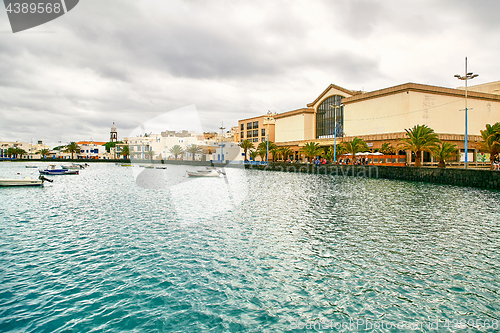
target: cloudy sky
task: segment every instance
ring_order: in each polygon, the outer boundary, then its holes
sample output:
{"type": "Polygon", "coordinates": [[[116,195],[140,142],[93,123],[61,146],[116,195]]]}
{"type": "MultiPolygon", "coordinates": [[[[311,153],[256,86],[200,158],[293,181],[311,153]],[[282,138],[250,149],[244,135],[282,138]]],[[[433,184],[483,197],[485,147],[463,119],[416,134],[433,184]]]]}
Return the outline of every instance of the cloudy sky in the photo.
{"type": "Polygon", "coordinates": [[[81,0],[74,9],[58,19],[26,31],[13,34],[4,7],[0,8],[0,140],[22,141],[41,140],[50,145],[82,140],[108,141],[110,125],[115,122],[121,139],[142,123],[167,112],[195,104],[204,131],[217,130],[223,120],[225,127],[237,126],[237,120],[263,114],[268,110],[282,112],[303,107],[314,100],[331,82],[348,89],[370,91],[409,82],[451,87],[463,85],[452,75],[464,73],[464,57],[469,56],[469,70],[481,75],[471,83],[477,84],[500,80],[500,0],[377,0],[326,0],[322,1],[266,0],[241,1],[237,0],[81,0]]]}

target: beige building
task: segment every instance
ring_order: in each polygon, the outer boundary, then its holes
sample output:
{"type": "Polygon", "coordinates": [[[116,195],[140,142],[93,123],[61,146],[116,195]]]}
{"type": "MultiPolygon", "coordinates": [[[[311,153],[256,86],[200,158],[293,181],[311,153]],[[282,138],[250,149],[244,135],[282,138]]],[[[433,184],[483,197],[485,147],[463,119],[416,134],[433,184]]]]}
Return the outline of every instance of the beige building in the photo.
{"type": "Polygon", "coordinates": [[[26,159],[41,159],[40,151],[44,149],[50,150],[49,146],[43,144],[43,143],[40,139],[36,144],[29,142],[17,142],[19,141],[14,142],[0,141],[0,158],[7,157],[7,152],[9,148],[18,148],[24,150],[26,153],[19,158],[26,159]]]}
{"type": "Polygon", "coordinates": [[[238,122],[239,133],[238,137],[240,142],[248,139],[249,141],[253,142],[255,149],[259,143],[267,141],[267,137],[269,134],[269,140],[275,142],[275,127],[274,120],[270,119],[268,115],[264,115],[262,116],[256,117],[240,120],[238,122]]]}
{"type": "MultiPolygon", "coordinates": [[[[331,84],[313,101],[307,107],[278,114],[275,117],[275,141],[278,146],[288,146],[297,151],[308,142],[317,142],[326,147],[333,145],[336,133],[337,143],[348,141],[357,136],[365,140],[370,148],[380,148],[385,141],[396,146],[399,138],[405,137],[405,130],[417,125],[427,125],[437,133],[441,140],[455,143],[461,151],[463,161],[465,152],[464,146],[465,132],[465,92],[463,88],[448,88],[412,83],[400,85],[370,92],[353,91],[331,84]]],[[[468,87],[468,161],[475,161],[477,151],[474,142],[481,140],[480,132],[486,125],[500,121],[500,81],[468,87]]],[[[239,121],[240,126],[245,125],[263,117],[257,117],[239,121]]],[[[432,162],[431,156],[427,153],[422,155],[424,162],[432,162]]]]}

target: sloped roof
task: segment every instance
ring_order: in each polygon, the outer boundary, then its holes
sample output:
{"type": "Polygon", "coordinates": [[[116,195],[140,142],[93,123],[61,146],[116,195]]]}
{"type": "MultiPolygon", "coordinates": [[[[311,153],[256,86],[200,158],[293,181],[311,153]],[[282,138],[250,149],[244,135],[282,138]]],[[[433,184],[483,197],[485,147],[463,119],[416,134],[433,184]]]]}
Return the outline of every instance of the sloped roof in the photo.
{"type": "MultiPolygon", "coordinates": [[[[342,103],[345,104],[361,101],[399,93],[407,91],[412,91],[459,97],[465,97],[465,91],[462,89],[458,89],[434,86],[415,83],[407,83],[399,85],[374,91],[356,95],[342,99],[342,103]]],[[[467,98],[488,99],[486,100],[500,101],[500,95],[473,91],[468,90],[467,98]]]]}
{"type": "Polygon", "coordinates": [[[349,90],[345,88],[338,86],[334,84],[330,84],[312,103],[307,104],[308,107],[312,107],[314,105],[323,98],[325,94],[332,89],[335,89],[345,93],[346,94],[353,96],[353,95],[362,94],[362,92],[360,91],[355,91],[349,90]]]}
{"type": "Polygon", "coordinates": [[[283,118],[299,114],[306,113],[314,113],[314,109],[310,108],[300,108],[302,109],[298,109],[289,111],[283,113],[277,114],[273,117],[276,119],[283,118]]]}
{"type": "Polygon", "coordinates": [[[80,141],[75,144],[80,145],[87,145],[92,144],[97,145],[101,145],[101,146],[107,143],[108,142],[104,142],[88,141],[80,141]]]}

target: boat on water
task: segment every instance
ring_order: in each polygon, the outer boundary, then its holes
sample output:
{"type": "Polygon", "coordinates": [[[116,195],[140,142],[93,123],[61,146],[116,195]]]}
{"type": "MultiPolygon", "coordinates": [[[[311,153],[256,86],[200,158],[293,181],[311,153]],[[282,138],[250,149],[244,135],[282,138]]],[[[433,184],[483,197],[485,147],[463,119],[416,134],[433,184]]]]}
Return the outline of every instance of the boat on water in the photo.
{"type": "Polygon", "coordinates": [[[152,165],[147,165],[143,167],[149,169],[154,169],[154,166],[152,165]]]}
{"type": "Polygon", "coordinates": [[[44,181],[43,179],[31,179],[27,177],[24,179],[1,179],[0,177],[0,185],[1,187],[22,186],[42,186],[44,181]]]}
{"type": "Polygon", "coordinates": [[[214,167],[205,167],[205,169],[197,169],[197,172],[202,173],[215,173],[215,172],[219,174],[226,175],[226,173],[220,169],[218,169],[214,167]]]}
{"type": "Polygon", "coordinates": [[[199,169],[201,170],[193,171],[186,171],[189,177],[220,177],[221,173],[222,174],[220,170],[211,170],[199,169]]]}
{"type": "Polygon", "coordinates": [[[167,167],[166,166],[163,166],[159,167],[155,167],[155,169],[167,169],[167,167]]]}
{"type": "Polygon", "coordinates": [[[132,167],[132,164],[121,164],[122,167],[132,167]]]}
{"type": "Polygon", "coordinates": [[[79,174],[79,170],[67,169],[62,169],[64,168],[58,169],[57,169],[55,165],[50,165],[49,168],[48,168],[44,170],[39,170],[39,173],[42,175],[56,175],[75,174],[79,174]]]}
{"type": "Polygon", "coordinates": [[[65,169],[69,169],[78,170],[83,169],[87,166],[89,165],[85,164],[76,164],[74,163],[70,165],[61,165],[61,168],[65,169]]]}
{"type": "Polygon", "coordinates": [[[43,184],[43,180],[38,179],[34,179],[27,178],[23,179],[0,179],[0,185],[1,187],[20,186],[42,186],[43,184]]]}
{"type": "Polygon", "coordinates": [[[38,168],[38,166],[32,165],[26,165],[25,168],[38,168]]]}

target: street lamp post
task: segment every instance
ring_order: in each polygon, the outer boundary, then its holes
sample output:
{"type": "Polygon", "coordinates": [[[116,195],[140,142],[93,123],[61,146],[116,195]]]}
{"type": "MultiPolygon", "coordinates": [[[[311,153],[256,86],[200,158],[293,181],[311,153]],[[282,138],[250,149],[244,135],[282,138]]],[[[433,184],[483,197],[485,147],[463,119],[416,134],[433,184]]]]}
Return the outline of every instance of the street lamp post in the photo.
{"type": "Polygon", "coordinates": [[[334,105],[330,105],[333,109],[334,107],[334,120],[335,124],[334,131],[334,154],[333,163],[336,163],[336,146],[337,128],[337,109],[341,108],[344,105],[340,104],[339,106],[334,105]]]}
{"type": "Polygon", "coordinates": [[[223,121],[222,124],[220,128],[219,128],[221,131],[221,162],[224,163],[224,159],[223,146],[224,146],[223,139],[223,132],[225,128],[224,126],[223,128],[223,121]]]}
{"type": "Polygon", "coordinates": [[[474,74],[471,72],[467,72],[467,57],[465,57],[465,75],[463,76],[457,74],[453,76],[457,78],[460,80],[464,80],[465,82],[465,155],[464,168],[467,169],[468,161],[468,137],[467,139],[468,134],[467,121],[468,123],[467,116],[468,109],[467,106],[467,81],[472,79],[478,76],[478,74],[474,74]]]}

